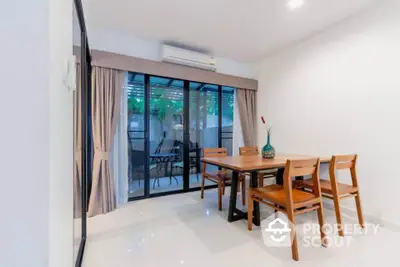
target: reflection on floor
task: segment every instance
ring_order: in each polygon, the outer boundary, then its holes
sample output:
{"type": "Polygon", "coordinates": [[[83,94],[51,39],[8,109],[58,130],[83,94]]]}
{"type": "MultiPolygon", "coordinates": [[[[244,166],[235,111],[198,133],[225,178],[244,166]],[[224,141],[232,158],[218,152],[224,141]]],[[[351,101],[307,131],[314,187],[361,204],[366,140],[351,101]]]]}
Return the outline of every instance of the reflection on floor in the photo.
{"type": "MultiPolygon", "coordinates": [[[[171,177],[163,177],[155,179],[150,179],[150,193],[153,194],[158,193],[178,190],[183,189],[183,177],[178,175],[171,177]]],[[[129,190],[128,197],[139,197],[144,195],[144,182],[142,179],[140,182],[138,180],[129,182],[129,190]]],[[[190,175],[190,183],[189,181],[190,188],[195,188],[201,186],[201,173],[197,174],[199,175],[193,174],[190,175]]],[[[211,185],[215,184],[206,179],[205,185],[211,185]]]]}
{"type": "MultiPolygon", "coordinates": [[[[388,266],[396,266],[389,262],[397,262],[397,244],[400,234],[381,227],[376,235],[372,231],[362,234],[359,230],[343,239],[350,240],[349,246],[332,248],[308,247],[300,246],[300,262],[294,262],[291,258],[290,248],[276,248],[266,247],[263,242],[261,228],[256,226],[251,233],[247,229],[247,221],[227,222],[227,214],[229,199],[228,193],[223,198],[223,211],[217,211],[217,193],[215,189],[206,191],[204,200],[200,200],[200,192],[193,192],[131,202],[111,213],[90,218],[88,228],[88,239],[83,267],[108,267],[112,266],[125,267],[137,266],[144,267],[162,266],[167,267],[179,266],[202,267],[206,266],[255,267],[277,267],[294,266],[298,267],[377,266],[384,264],[388,266]]],[[[316,213],[298,215],[296,218],[300,226],[305,222],[309,221],[316,222],[316,213]]],[[[335,220],[334,213],[326,207],[325,212],[326,223],[333,224],[335,220]]],[[[271,214],[271,209],[264,206],[261,210],[262,219],[271,214]]],[[[345,216],[346,223],[356,223],[355,214],[345,216]]]]}

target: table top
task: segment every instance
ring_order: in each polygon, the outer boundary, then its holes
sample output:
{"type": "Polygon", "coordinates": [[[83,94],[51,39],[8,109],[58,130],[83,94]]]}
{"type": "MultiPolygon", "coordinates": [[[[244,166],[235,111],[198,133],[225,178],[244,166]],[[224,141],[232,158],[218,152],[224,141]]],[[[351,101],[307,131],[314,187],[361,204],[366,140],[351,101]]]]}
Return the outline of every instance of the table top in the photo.
{"type": "MultiPolygon", "coordinates": [[[[236,171],[243,172],[255,171],[269,169],[278,168],[282,168],[286,166],[286,160],[306,159],[317,158],[314,156],[303,155],[289,154],[281,154],[272,159],[264,159],[261,155],[249,156],[236,156],[216,157],[212,157],[202,158],[201,161],[205,163],[213,165],[218,166],[236,171]]],[[[329,163],[331,159],[330,157],[320,157],[320,163],[329,163]]]]}

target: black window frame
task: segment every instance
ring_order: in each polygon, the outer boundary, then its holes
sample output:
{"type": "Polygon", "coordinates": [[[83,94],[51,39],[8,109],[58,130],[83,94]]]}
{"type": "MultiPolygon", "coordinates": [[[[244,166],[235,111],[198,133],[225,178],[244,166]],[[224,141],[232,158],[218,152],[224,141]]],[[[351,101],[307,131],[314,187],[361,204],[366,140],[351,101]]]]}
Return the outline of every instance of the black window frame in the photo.
{"type": "MultiPolygon", "coordinates": [[[[234,133],[232,132],[222,132],[222,102],[223,92],[222,87],[224,86],[234,88],[233,95],[236,88],[226,85],[220,85],[208,83],[205,83],[201,81],[190,80],[163,76],[136,72],[128,72],[129,74],[138,75],[144,75],[144,102],[145,108],[144,112],[145,120],[145,127],[144,131],[145,145],[144,147],[146,152],[145,167],[145,175],[144,192],[143,196],[129,197],[128,202],[132,201],[169,195],[198,191],[202,188],[200,187],[190,187],[189,180],[190,171],[188,166],[190,160],[188,150],[189,152],[189,144],[190,136],[189,125],[190,109],[190,83],[204,84],[217,87],[218,99],[218,147],[222,147],[222,139],[233,139],[233,134],[231,138],[227,137],[223,137],[223,133],[234,133]],[[149,140],[149,118],[150,108],[149,104],[150,96],[150,77],[153,77],[165,79],[170,79],[170,85],[176,80],[183,81],[184,105],[184,109],[183,118],[184,122],[183,145],[184,161],[183,184],[183,188],[175,190],[157,193],[151,193],[148,180],[149,178],[149,160],[148,153],[150,145],[149,140]]],[[[209,185],[204,188],[209,189],[217,188],[217,185],[209,185]]]]}

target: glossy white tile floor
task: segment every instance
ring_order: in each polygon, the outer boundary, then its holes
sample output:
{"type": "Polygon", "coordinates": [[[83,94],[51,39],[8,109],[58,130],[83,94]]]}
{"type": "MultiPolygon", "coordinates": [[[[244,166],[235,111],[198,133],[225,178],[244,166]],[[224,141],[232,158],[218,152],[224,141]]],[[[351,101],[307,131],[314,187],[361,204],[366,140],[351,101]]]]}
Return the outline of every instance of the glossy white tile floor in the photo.
{"type": "MultiPolygon", "coordinates": [[[[215,190],[207,190],[204,200],[200,200],[199,192],[190,193],[132,202],[111,213],[91,218],[88,227],[89,231],[83,267],[126,267],[135,266],[146,267],[161,266],[165,267],[180,266],[200,267],[208,266],[251,267],[305,266],[309,267],[320,266],[336,267],[341,266],[398,266],[396,256],[398,250],[396,244],[400,239],[400,233],[381,227],[377,235],[356,233],[351,238],[351,242],[349,248],[310,248],[300,247],[300,262],[292,262],[290,248],[271,248],[264,245],[259,227],[254,227],[252,232],[247,231],[247,221],[242,220],[234,223],[227,223],[228,195],[224,196],[224,208],[222,212],[217,211],[217,196],[215,190]]],[[[300,223],[306,221],[316,219],[316,214],[312,213],[296,217],[300,223]]],[[[335,218],[331,210],[325,209],[326,221],[334,224],[335,218]]],[[[262,217],[267,217],[272,210],[262,207],[262,217]]],[[[356,222],[355,218],[345,216],[346,222],[356,222]]]]}

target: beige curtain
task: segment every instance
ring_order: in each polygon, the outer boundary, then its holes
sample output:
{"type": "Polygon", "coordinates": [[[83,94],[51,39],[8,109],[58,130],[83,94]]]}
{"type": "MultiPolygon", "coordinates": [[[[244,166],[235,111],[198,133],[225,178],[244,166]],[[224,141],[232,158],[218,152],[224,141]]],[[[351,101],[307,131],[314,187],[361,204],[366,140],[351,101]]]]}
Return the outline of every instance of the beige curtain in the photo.
{"type": "Polygon", "coordinates": [[[81,155],[82,151],[81,126],[81,70],[79,62],[76,66],[76,89],[74,93],[74,105],[73,109],[74,117],[74,153],[75,157],[74,174],[74,207],[74,218],[78,218],[81,217],[81,176],[82,160],[81,155]]]}
{"type": "Polygon", "coordinates": [[[257,127],[256,120],[257,120],[256,116],[256,91],[254,90],[241,89],[237,89],[236,94],[237,92],[237,99],[238,103],[239,113],[243,134],[244,146],[257,146],[257,130],[256,132],[257,127]]]}
{"type": "Polygon", "coordinates": [[[112,145],[112,141],[116,130],[120,108],[124,72],[118,70],[99,67],[93,67],[92,74],[92,131],[94,147],[93,170],[91,194],[89,202],[88,217],[109,212],[116,208],[115,186],[114,182],[113,173],[111,170],[109,162],[110,152],[112,145]]]}

